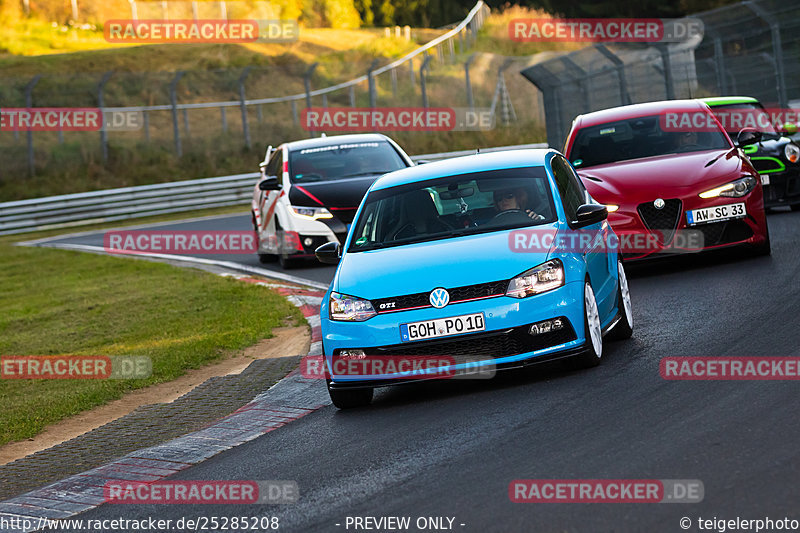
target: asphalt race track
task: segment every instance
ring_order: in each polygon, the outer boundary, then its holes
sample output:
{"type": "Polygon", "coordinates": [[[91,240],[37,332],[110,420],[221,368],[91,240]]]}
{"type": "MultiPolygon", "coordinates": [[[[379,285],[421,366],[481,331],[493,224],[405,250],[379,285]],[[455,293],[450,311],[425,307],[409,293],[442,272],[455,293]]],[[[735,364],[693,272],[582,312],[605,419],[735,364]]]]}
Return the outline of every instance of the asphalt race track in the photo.
{"type": "MultiPolygon", "coordinates": [[[[280,531],[327,532],[345,531],[346,516],[410,516],[413,524],[418,517],[455,517],[453,530],[469,532],[646,531],[681,531],[680,518],[691,518],[690,531],[698,531],[697,518],[800,519],[797,485],[800,480],[800,428],[797,411],[800,383],[788,381],[666,381],[659,376],[659,360],[666,356],[800,356],[800,213],[784,211],[769,215],[773,255],[767,258],[745,259],[740,252],[699,256],[629,269],[635,320],[634,339],[606,345],[603,365],[593,370],[572,371],[561,365],[503,375],[489,381],[450,381],[381,390],[369,408],[342,412],[329,405],[264,436],[220,454],[175,476],[180,479],[297,480],[301,501],[291,505],[257,506],[104,505],[75,518],[172,518],[206,516],[279,516],[280,531]],[[580,479],[699,479],[705,486],[704,502],[689,504],[548,504],[510,503],[508,483],[519,478],[580,479]]],[[[247,229],[247,217],[229,217],[183,225],[180,229],[247,229]]],[[[333,267],[316,267],[290,271],[317,281],[330,280],[333,267]]],[[[89,236],[75,238],[74,242],[97,243],[89,236]]],[[[257,265],[253,256],[240,259],[257,265]]],[[[327,397],[321,381],[320,398],[327,397]]]]}

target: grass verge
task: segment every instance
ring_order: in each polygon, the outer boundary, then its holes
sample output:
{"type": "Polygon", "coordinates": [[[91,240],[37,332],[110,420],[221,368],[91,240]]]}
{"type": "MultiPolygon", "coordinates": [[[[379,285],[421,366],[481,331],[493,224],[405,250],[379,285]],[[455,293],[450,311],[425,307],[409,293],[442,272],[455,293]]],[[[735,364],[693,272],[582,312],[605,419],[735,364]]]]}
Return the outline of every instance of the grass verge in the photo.
{"type": "Polygon", "coordinates": [[[13,246],[9,238],[0,242],[0,307],[0,355],[146,355],[153,360],[153,375],[146,380],[16,380],[0,379],[0,402],[4,407],[0,420],[0,445],[33,436],[49,424],[120,397],[127,391],[174,379],[186,371],[218,360],[270,336],[272,328],[291,322],[303,323],[300,311],[273,291],[198,271],[179,269],[163,264],[67,251],[13,246]]]}

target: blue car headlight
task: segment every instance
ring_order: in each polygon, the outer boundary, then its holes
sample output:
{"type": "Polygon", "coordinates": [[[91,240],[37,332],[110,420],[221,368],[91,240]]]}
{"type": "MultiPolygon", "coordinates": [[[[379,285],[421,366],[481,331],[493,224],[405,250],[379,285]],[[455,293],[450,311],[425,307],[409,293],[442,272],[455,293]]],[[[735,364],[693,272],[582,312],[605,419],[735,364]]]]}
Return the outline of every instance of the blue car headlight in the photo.
{"type": "Polygon", "coordinates": [[[370,301],[363,299],[332,292],[329,301],[329,313],[331,320],[346,321],[363,321],[377,315],[370,301]]]}
{"type": "Polygon", "coordinates": [[[563,286],[565,282],[564,268],[562,262],[558,259],[552,259],[529,270],[510,280],[506,294],[508,296],[516,298],[524,298],[534,295],[543,293],[563,286]]]}

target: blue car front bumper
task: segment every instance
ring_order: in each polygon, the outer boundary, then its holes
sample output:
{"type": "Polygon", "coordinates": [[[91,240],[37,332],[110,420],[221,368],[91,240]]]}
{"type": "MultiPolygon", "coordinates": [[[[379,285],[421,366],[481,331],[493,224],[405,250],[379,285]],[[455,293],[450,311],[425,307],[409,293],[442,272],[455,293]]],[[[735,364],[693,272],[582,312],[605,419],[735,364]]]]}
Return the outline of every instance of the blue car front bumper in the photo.
{"type": "MultiPolygon", "coordinates": [[[[395,385],[409,381],[418,381],[426,376],[410,376],[401,373],[377,374],[368,377],[336,374],[332,358],[343,349],[361,349],[369,357],[392,356],[406,357],[431,356],[447,356],[453,358],[454,364],[448,366],[448,370],[478,370],[482,366],[498,369],[515,368],[526,365],[579,354],[585,349],[583,297],[583,283],[571,282],[557,289],[538,295],[522,299],[503,296],[453,304],[441,309],[430,308],[383,313],[363,322],[343,322],[329,320],[325,309],[322,313],[323,348],[328,367],[331,371],[330,388],[395,385]],[[400,324],[464,315],[484,313],[485,331],[412,342],[401,342],[400,324]],[[565,326],[556,331],[535,335],[529,333],[530,324],[561,317],[565,326]]],[[[431,371],[436,374],[442,367],[431,371]]]]}

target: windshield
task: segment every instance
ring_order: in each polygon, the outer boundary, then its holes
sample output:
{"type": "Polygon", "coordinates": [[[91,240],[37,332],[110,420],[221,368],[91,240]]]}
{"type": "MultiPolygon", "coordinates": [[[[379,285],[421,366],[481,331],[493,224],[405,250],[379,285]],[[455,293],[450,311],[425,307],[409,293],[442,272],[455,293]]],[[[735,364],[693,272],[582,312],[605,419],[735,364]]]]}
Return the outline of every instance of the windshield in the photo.
{"type": "Polygon", "coordinates": [[[544,167],[526,167],[451,176],[370,192],[356,225],[348,252],[355,252],[473,234],[548,223],[556,220],[555,211],[544,167]]]}
{"type": "Polygon", "coordinates": [[[714,129],[706,128],[707,131],[666,131],[662,127],[664,118],[657,115],[606,123],[579,129],[569,153],[567,157],[577,169],[616,162],[677,153],[685,153],[730,148],[729,142],[715,124],[714,129]]]}
{"type": "Polygon", "coordinates": [[[717,117],[732,140],[736,141],[739,131],[744,128],[751,128],[763,133],[763,138],[778,138],[780,136],[775,129],[770,117],[760,103],[747,103],[745,104],[734,104],[711,107],[712,111],[717,117]]]}
{"type": "Polygon", "coordinates": [[[335,144],[291,151],[289,158],[289,170],[292,183],[304,183],[316,181],[333,180],[351,177],[385,174],[408,166],[390,143],[384,141],[366,142],[335,144]]]}

